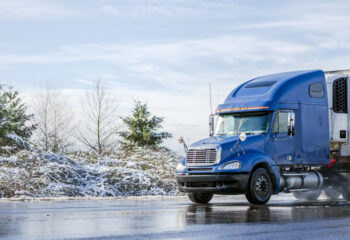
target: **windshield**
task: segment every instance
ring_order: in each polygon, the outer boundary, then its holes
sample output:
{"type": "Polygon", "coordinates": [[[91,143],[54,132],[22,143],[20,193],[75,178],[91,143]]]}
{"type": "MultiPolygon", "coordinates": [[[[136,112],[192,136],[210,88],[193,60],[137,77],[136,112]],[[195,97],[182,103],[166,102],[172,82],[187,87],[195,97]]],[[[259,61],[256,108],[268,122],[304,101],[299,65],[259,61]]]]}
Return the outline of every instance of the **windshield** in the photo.
{"type": "Polygon", "coordinates": [[[240,113],[220,115],[218,117],[215,130],[215,135],[234,135],[245,132],[248,135],[262,134],[266,133],[268,129],[271,116],[271,112],[257,112],[253,113],[240,113]]]}

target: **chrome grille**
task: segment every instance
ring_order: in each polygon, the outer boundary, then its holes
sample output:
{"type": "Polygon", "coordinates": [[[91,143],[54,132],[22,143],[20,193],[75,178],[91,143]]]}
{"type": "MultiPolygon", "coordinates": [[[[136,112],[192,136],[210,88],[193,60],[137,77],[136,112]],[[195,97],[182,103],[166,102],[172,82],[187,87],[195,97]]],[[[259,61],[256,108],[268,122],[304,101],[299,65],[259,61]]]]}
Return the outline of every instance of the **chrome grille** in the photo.
{"type": "Polygon", "coordinates": [[[216,149],[189,149],[187,155],[187,165],[192,166],[194,165],[199,166],[212,165],[215,163],[216,157],[216,149]]]}

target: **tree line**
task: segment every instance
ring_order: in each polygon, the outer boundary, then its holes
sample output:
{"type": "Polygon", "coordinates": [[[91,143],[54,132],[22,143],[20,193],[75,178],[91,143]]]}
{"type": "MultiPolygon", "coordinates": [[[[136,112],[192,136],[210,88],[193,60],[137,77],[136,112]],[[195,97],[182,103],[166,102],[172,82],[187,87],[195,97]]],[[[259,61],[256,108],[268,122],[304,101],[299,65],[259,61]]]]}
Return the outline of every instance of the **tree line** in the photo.
{"type": "Polygon", "coordinates": [[[77,117],[69,98],[56,88],[48,85],[33,97],[32,114],[28,110],[28,105],[24,103],[18,92],[11,87],[0,84],[0,153],[5,154],[11,154],[24,149],[63,154],[78,149],[94,153],[98,156],[109,155],[121,149],[131,150],[136,147],[148,147],[159,148],[162,142],[172,135],[167,132],[160,132],[164,118],[152,115],[149,111],[147,104],[140,101],[135,101],[131,114],[123,117],[119,115],[119,100],[114,92],[101,78],[97,78],[92,88],[87,90],[77,105],[79,109],[79,117],[77,117]]]}

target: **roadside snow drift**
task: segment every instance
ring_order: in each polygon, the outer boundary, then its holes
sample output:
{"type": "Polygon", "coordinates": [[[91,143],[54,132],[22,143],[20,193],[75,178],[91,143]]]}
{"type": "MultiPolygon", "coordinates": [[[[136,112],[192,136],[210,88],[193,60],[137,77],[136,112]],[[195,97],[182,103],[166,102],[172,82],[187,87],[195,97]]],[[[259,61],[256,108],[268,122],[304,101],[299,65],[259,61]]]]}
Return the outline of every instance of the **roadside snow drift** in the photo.
{"type": "Polygon", "coordinates": [[[108,196],[173,195],[177,194],[176,182],[174,173],[177,162],[180,157],[174,153],[165,149],[157,151],[149,149],[137,149],[131,154],[117,157],[100,159],[97,163],[92,163],[88,158],[80,157],[63,157],[53,154],[41,154],[25,151],[19,152],[16,156],[0,158],[0,197],[59,197],[66,196],[70,197],[85,196],[92,196],[99,197],[108,196]]]}

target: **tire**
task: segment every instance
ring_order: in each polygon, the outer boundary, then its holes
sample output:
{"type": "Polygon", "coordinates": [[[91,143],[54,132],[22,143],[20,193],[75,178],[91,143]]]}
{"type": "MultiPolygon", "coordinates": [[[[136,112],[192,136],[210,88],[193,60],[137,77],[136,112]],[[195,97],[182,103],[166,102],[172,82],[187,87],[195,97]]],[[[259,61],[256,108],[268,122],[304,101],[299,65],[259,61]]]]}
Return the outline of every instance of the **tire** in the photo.
{"type": "Polygon", "coordinates": [[[190,193],[189,192],[188,197],[193,203],[205,204],[208,203],[212,199],[213,195],[212,193],[190,193]]]}
{"type": "Polygon", "coordinates": [[[314,190],[316,191],[299,192],[293,192],[294,197],[299,200],[303,200],[314,201],[318,199],[321,194],[322,191],[320,190],[314,190]]]}
{"type": "Polygon", "coordinates": [[[349,189],[345,188],[343,188],[342,191],[342,195],[345,200],[350,201],[350,193],[349,189]]]}
{"type": "Polygon", "coordinates": [[[267,203],[270,199],[273,191],[273,186],[272,181],[266,169],[262,168],[258,168],[258,169],[254,171],[250,179],[248,186],[248,188],[245,195],[246,195],[247,200],[252,204],[263,204],[267,203]]]}
{"type": "Polygon", "coordinates": [[[332,200],[336,200],[340,197],[341,191],[340,193],[339,189],[335,188],[331,187],[333,188],[325,188],[324,191],[326,195],[328,198],[328,199],[332,200]]]}

